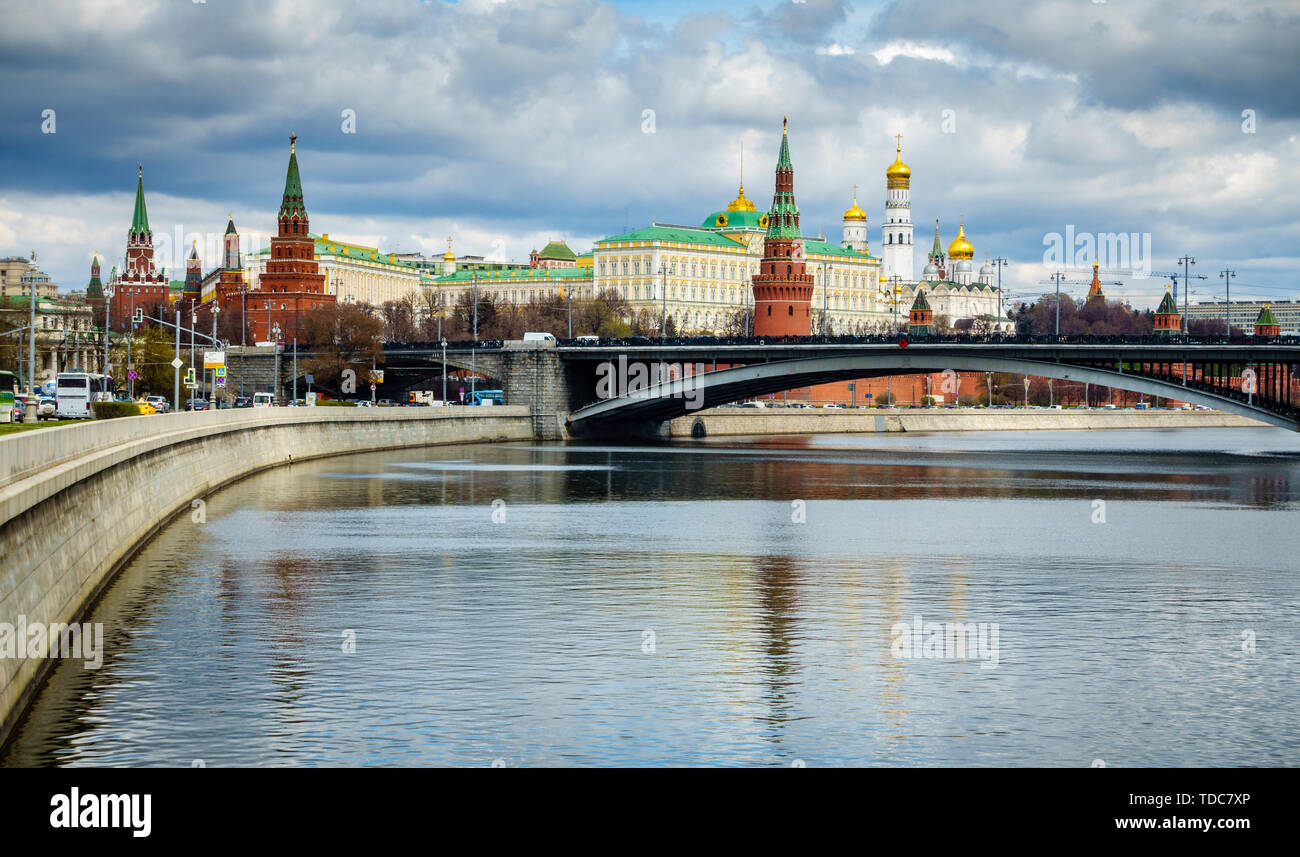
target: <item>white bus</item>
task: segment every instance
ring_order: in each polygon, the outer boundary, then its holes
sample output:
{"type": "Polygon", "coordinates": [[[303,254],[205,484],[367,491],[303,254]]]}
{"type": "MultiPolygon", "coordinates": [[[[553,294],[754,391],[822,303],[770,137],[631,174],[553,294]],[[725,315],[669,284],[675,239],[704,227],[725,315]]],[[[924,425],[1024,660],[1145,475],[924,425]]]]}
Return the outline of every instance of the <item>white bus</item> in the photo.
{"type": "Polygon", "coordinates": [[[98,374],[81,372],[57,373],[55,384],[56,417],[60,419],[69,419],[90,418],[94,416],[92,405],[105,380],[105,376],[98,374]]]}

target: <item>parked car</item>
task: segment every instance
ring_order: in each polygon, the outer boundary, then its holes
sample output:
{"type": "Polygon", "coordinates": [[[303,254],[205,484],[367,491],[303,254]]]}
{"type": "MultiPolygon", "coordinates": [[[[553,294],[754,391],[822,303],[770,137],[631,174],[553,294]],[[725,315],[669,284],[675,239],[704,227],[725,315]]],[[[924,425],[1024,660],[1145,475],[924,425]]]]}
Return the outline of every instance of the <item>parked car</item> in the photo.
{"type": "Polygon", "coordinates": [[[185,407],[185,411],[206,411],[210,409],[209,403],[206,399],[196,397],[188,400],[185,407]]]}
{"type": "Polygon", "coordinates": [[[143,401],[153,407],[156,413],[168,413],[170,410],[170,405],[167,399],[162,396],[153,395],[144,397],[143,401]]]}
{"type": "Polygon", "coordinates": [[[252,397],[242,396],[234,398],[233,405],[234,408],[249,408],[253,407],[253,401],[252,397]]]}
{"type": "Polygon", "coordinates": [[[12,414],[12,422],[23,422],[25,418],[27,394],[17,392],[14,396],[14,402],[12,414]]]}

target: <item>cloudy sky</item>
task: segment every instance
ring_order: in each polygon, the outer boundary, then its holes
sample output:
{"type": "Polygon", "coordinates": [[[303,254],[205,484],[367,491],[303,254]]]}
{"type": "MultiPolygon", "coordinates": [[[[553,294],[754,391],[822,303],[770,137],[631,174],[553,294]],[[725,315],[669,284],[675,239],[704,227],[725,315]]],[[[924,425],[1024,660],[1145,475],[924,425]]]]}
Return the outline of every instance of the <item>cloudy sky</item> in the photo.
{"type": "MultiPolygon", "coordinates": [[[[652,221],[696,224],[734,198],[744,144],[746,195],[767,207],[783,115],[787,115],[805,233],[837,236],[855,184],[870,219],[871,249],[879,251],[886,167],[898,132],[913,173],[912,202],[918,250],[928,249],[938,217],[946,246],[962,217],[977,253],[1008,257],[1010,292],[1043,291],[1045,238],[1053,233],[1150,233],[1149,268],[1168,271],[1184,253],[1197,258],[1192,300],[1223,294],[1218,270],[1235,268],[1234,295],[1300,299],[1300,88],[1296,84],[1300,5],[1282,0],[979,0],[811,0],[600,2],[590,0],[42,0],[0,0],[0,140],[0,255],[38,253],[40,264],[66,289],[84,286],[92,252],[120,261],[141,161],[154,234],[216,240],[230,211],[245,234],[273,230],[291,133],[295,131],[312,231],[396,251],[440,254],[452,235],[457,252],[520,259],[552,237],[585,251],[594,240],[652,221]]],[[[1163,280],[1115,277],[1136,306],[1163,295],[1163,280]]]]}

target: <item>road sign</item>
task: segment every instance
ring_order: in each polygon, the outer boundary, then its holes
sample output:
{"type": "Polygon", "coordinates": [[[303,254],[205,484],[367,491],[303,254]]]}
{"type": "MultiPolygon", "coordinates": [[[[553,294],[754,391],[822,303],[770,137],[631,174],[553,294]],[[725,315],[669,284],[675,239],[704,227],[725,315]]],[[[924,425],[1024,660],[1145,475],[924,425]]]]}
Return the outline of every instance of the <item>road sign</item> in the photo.
{"type": "Polygon", "coordinates": [[[184,382],[186,386],[193,388],[193,387],[197,386],[196,375],[196,370],[192,367],[187,370],[184,382]]]}
{"type": "Polygon", "coordinates": [[[369,381],[374,384],[380,384],[384,382],[384,370],[374,369],[369,371],[369,381]]]}
{"type": "Polygon", "coordinates": [[[174,358],[171,364],[175,369],[179,369],[184,365],[183,361],[178,358],[174,358]]]}
{"type": "Polygon", "coordinates": [[[218,379],[224,380],[226,376],[226,369],[224,366],[216,368],[215,373],[218,379]]]}
{"type": "Polygon", "coordinates": [[[136,380],[138,377],[136,370],[131,370],[127,373],[130,380],[136,380]]]}
{"type": "Polygon", "coordinates": [[[377,388],[375,384],[371,384],[369,389],[373,392],[375,392],[377,388]]]}
{"type": "Polygon", "coordinates": [[[216,378],[216,386],[224,386],[226,382],[226,379],[224,375],[218,375],[216,378]]]}
{"type": "Polygon", "coordinates": [[[203,369],[213,369],[225,366],[225,354],[221,351],[205,351],[203,359],[203,369]]]}
{"type": "Polygon", "coordinates": [[[851,392],[856,390],[856,382],[848,382],[847,389],[851,392]]]}

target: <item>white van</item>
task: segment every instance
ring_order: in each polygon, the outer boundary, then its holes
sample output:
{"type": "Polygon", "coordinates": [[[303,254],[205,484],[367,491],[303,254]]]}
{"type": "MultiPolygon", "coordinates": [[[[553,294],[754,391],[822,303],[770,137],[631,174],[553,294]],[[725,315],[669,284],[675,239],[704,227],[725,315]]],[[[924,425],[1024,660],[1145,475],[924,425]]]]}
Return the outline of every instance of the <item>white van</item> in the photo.
{"type": "Polygon", "coordinates": [[[274,394],[269,392],[255,392],[253,396],[253,408],[260,408],[271,407],[274,403],[274,394]]]}
{"type": "Polygon", "coordinates": [[[544,341],[553,343],[557,341],[555,336],[547,332],[525,332],[523,336],[523,341],[544,341]]]}

